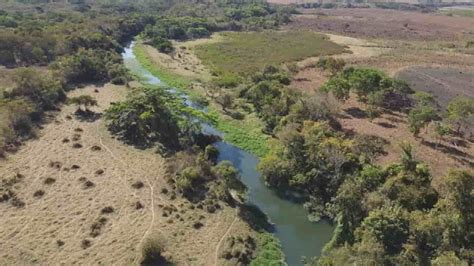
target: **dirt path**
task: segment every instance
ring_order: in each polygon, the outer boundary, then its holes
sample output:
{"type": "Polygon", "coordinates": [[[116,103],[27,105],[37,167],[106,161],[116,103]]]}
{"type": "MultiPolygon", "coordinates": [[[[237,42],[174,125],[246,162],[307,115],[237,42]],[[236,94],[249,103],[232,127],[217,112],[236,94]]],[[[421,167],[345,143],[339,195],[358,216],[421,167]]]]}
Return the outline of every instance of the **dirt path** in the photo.
{"type": "MultiPolygon", "coordinates": [[[[0,264],[26,264],[35,263],[44,264],[73,263],[89,264],[101,262],[107,264],[130,264],[138,260],[140,243],[156,225],[155,187],[162,186],[165,167],[163,159],[151,152],[137,150],[111,138],[104,127],[102,119],[91,122],[80,121],[72,117],[74,106],[65,106],[55,121],[45,126],[38,139],[27,142],[21,150],[0,163],[0,175],[5,178],[19,173],[25,177],[14,188],[18,196],[26,205],[22,208],[17,208],[5,203],[0,203],[0,225],[0,264]],[[96,237],[91,235],[92,225],[101,217],[107,219],[96,237]],[[130,184],[140,180],[147,185],[141,189],[133,189],[130,184]],[[102,208],[113,207],[113,213],[103,215],[102,208]],[[135,209],[136,202],[141,202],[145,209],[135,209]],[[133,171],[138,165],[140,169],[146,169],[147,173],[133,171]],[[40,197],[33,194],[40,190],[45,194],[40,197]],[[83,240],[90,241],[87,248],[83,248],[83,240]],[[89,188],[84,184],[87,180],[91,182],[89,188]],[[76,148],[72,147],[73,143],[81,144],[76,148]],[[92,150],[92,147],[100,147],[100,150],[92,150]]],[[[88,87],[71,92],[71,95],[87,94],[96,98],[100,106],[94,110],[101,113],[111,102],[122,100],[126,92],[124,87],[106,85],[94,93],[95,87],[88,87]]]]}
{"type": "Polygon", "coordinates": [[[236,216],[232,222],[229,226],[225,233],[223,234],[218,243],[216,246],[215,253],[214,261],[214,265],[216,266],[218,265],[219,255],[219,249],[226,237],[228,235],[236,221],[238,220],[238,217],[236,213],[236,216]]]}

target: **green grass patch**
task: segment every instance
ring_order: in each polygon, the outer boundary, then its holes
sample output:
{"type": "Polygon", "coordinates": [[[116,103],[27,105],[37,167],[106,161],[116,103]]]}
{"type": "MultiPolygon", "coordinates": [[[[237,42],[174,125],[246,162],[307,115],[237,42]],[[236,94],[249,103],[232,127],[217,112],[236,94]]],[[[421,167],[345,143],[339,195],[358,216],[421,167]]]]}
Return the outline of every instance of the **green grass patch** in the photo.
{"type": "Polygon", "coordinates": [[[474,9],[453,9],[449,10],[442,10],[441,13],[448,16],[454,16],[469,17],[474,18],[474,9]]]}
{"type": "Polygon", "coordinates": [[[222,41],[214,43],[203,44],[196,47],[196,54],[202,61],[206,65],[215,73],[219,75],[236,75],[241,73],[246,74],[261,70],[266,64],[279,65],[283,63],[301,60],[308,57],[338,54],[345,51],[344,47],[330,41],[327,36],[309,31],[266,31],[262,32],[230,32],[220,33],[224,37],[222,41]]]}
{"type": "MultiPolygon", "coordinates": [[[[262,132],[263,124],[254,114],[249,115],[243,120],[235,120],[223,114],[216,104],[211,103],[208,107],[209,111],[207,119],[213,121],[214,126],[220,131],[224,133],[224,140],[259,157],[263,157],[269,152],[268,141],[270,137],[262,132]]],[[[197,90],[190,89],[191,80],[183,77],[160,65],[153,62],[149,59],[145,50],[142,44],[138,43],[134,47],[134,53],[137,59],[142,65],[146,69],[161,80],[166,85],[174,87],[183,92],[191,96],[191,99],[201,98],[205,98],[205,92],[197,90]]]]}
{"type": "MultiPolygon", "coordinates": [[[[224,133],[224,140],[259,157],[264,157],[269,151],[269,141],[270,137],[262,132],[263,124],[254,114],[249,115],[248,114],[244,120],[236,120],[219,113],[216,128],[220,131],[224,133]]],[[[214,109],[213,112],[217,112],[214,109]]]]}
{"type": "Polygon", "coordinates": [[[159,77],[162,82],[171,87],[175,87],[179,89],[184,90],[188,93],[191,93],[188,88],[192,82],[192,80],[184,77],[173,72],[165,67],[158,64],[153,63],[151,59],[148,57],[143,45],[143,44],[137,42],[135,46],[133,47],[133,51],[137,59],[142,65],[146,69],[151,73],[157,77],[159,77]]]}
{"type": "Polygon", "coordinates": [[[276,265],[274,266],[283,265],[281,266],[287,265],[284,260],[284,254],[283,254],[279,240],[273,235],[269,233],[262,233],[258,236],[257,243],[257,255],[255,259],[250,263],[251,266],[262,265],[276,265]]]}

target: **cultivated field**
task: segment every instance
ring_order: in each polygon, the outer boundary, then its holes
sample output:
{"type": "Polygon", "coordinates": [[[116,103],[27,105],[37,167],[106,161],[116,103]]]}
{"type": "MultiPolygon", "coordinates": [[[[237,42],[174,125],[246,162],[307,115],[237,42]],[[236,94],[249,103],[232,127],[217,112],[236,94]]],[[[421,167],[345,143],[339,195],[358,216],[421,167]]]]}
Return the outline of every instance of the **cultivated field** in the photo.
{"type": "MultiPolygon", "coordinates": [[[[54,264],[92,264],[137,265],[141,260],[141,246],[148,237],[157,237],[162,240],[166,257],[180,265],[211,265],[219,262],[223,239],[234,234],[252,234],[247,224],[236,218],[236,210],[225,206],[213,214],[179,198],[172,200],[165,181],[165,160],[151,150],[138,150],[110,137],[101,118],[94,121],[79,121],[73,114],[75,107],[66,105],[39,133],[38,139],[26,142],[17,153],[9,155],[5,160],[0,161],[0,174],[3,186],[9,182],[16,199],[0,202],[0,265],[54,264]],[[203,225],[198,230],[193,226],[198,222],[203,225]]],[[[90,86],[70,92],[69,96],[90,95],[97,99],[99,106],[93,110],[100,114],[112,102],[122,100],[126,92],[125,87],[107,85],[103,87],[90,86]]]]}

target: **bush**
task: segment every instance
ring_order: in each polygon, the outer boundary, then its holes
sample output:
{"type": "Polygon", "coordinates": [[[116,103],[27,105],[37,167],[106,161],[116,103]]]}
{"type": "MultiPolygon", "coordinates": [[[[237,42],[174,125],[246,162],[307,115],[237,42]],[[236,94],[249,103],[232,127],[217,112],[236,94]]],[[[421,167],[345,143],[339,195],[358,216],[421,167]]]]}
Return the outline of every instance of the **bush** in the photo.
{"type": "Polygon", "coordinates": [[[168,265],[168,262],[164,256],[163,258],[164,247],[164,243],[163,239],[159,236],[153,235],[144,240],[141,249],[142,256],[142,260],[141,265],[168,265]]]}
{"type": "Polygon", "coordinates": [[[174,49],[174,48],[172,44],[169,40],[159,36],[155,37],[154,37],[151,42],[151,45],[163,53],[171,53],[174,49]]]}
{"type": "Polygon", "coordinates": [[[322,57],[317,61],[317,66],[323,70],[329,71],[332,76],[336,75],[336,74],[341,72],[344,69],[345,65],[345,61],[342,59],[336,59],[332,57],[322,57]]]}
{"type": "Polygon", "coordinates": [[[80,106],[84,106],[86,112],[87,110],[88,112],[88,107],[93,106],[97,106],[97,102],[92,96],[86,95],[80,95],[82,96],[73,97],[68,99],[68,103],[76,105],[78,109],[78,111],[82,110],[80,106]]]}
{"type": "Polygon", "coordinates": [[[205,149],[205,158],[210,161],[212,162],[216,162],[219,155],[219,151],[216,147],[212,145],[207,145],[205,149]]]}

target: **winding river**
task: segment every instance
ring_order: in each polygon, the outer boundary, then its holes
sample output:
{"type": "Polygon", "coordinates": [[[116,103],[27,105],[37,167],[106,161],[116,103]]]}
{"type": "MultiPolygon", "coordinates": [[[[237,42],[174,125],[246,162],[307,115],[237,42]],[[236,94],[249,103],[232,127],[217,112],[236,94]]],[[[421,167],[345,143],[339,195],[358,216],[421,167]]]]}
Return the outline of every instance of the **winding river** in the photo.
{"type": "MultiPolygon", "coordinates": [[[[239,171],[243,182],[249,188],[247,202],[256,206],[267,215],[270,221],[274,226],[274,235],[280,240],[288,265],[302,265],[301,260],[302,256],[311,257],[320,255],[322,248],[331,238],[333,231],[333,227],[326,222],[312,223],[308,221],[306,212],[302,205],[284,199],[280,197],[272,190],[265,186],[263,179],[260,174],[256,169],[259,159],[253,155],[224,141],[219,141],[215,145],[220,152],[219,161],[226,160],[231,161],[239,171]]],[[[166,85],[157,77],[153,75],[142,66],[136,58],[133,52],[133,47],[134,43],[126,48],[122,55],[126,66],[131,72],[140,77],[143,81],[152,85],[166,85]]],[[[207,125],[203,125],[203,130],[208,133],[222,136],[222,133],[207,125]]],[[[188,99],[187,102],[190,106],[195,106],[188,99]]]]}

